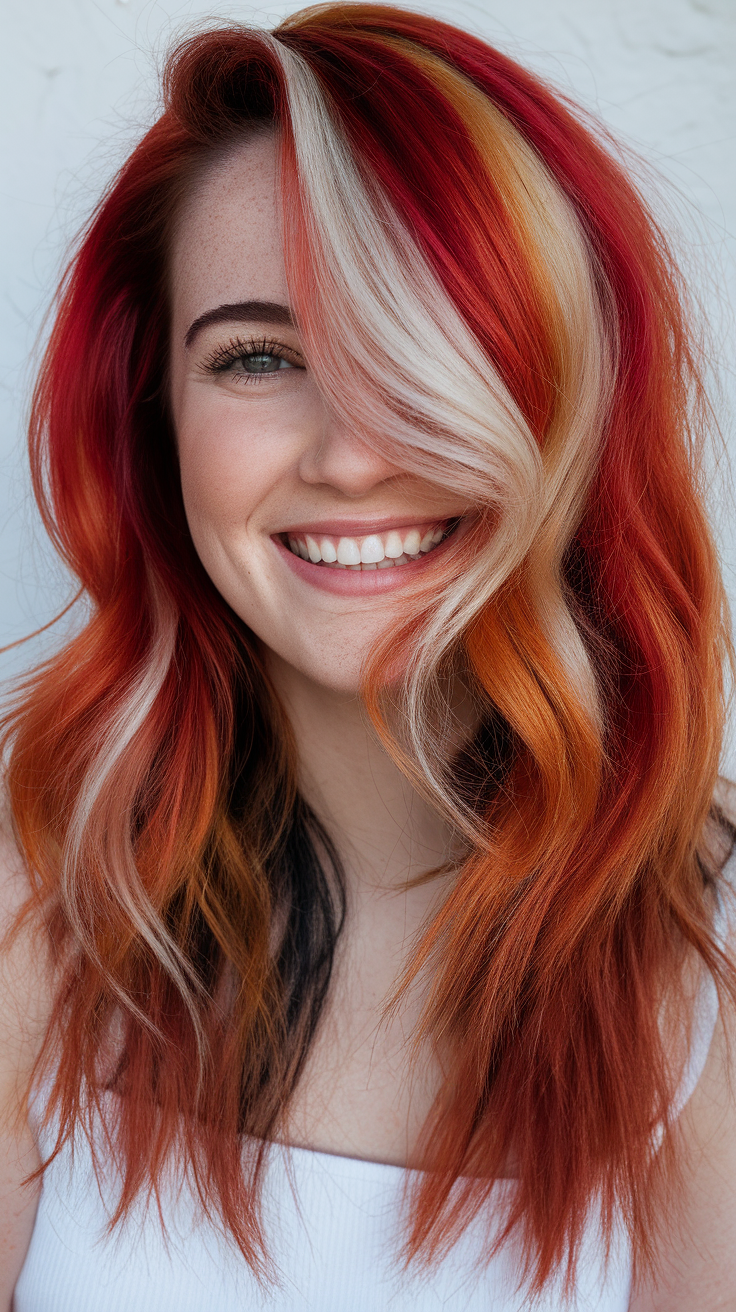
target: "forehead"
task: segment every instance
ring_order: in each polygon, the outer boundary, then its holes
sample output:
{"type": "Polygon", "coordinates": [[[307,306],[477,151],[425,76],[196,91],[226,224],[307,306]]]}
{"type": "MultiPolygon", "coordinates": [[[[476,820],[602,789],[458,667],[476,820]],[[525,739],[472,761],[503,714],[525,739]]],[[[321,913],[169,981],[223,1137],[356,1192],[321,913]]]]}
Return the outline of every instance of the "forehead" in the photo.
{"type": "Polygon", "coordinates": [[[172,245],[171,268],[174,319],[185,316],[189,321],[218,304],[254,299],[272,300],[289,303],[284,266],[278,186],[277,145],[275,134],[269,130],[231,149],[225,157],[206,169],[185,202],[177,224],[172,245]]]}

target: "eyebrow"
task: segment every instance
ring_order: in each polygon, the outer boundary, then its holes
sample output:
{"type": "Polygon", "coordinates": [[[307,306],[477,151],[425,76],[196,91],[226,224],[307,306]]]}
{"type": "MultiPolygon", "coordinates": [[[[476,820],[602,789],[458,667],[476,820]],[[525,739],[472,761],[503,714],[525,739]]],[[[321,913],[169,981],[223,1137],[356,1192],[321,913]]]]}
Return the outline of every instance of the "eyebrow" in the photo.
{"type": "Polygon", "coordinates": [[[269,301],[252,300],[241,302],[222,304],[204,313],[193,321],[185,334],[184,345],[188,350],[200,330],[213,324],[229,322],[247,323],[254,322],[293,327],[294,323],[289,307],[283,304],[269,301]]]}

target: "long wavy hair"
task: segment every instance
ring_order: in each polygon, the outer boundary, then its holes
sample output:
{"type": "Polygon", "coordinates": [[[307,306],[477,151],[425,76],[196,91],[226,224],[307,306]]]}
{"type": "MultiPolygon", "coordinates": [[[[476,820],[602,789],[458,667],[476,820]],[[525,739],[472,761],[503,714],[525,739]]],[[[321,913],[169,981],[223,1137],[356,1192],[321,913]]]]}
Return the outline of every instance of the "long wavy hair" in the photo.
{"type": "Polygon", "coordinates": [[[720,877],[707,840],[724,725],[724,665],[731,653],[724,592],[703,505],[701,450],[708,416],[687,300],[664,236],[602,132],[512,60],[454,26],[385,5],[328,4],[300,12],[269,33],[238,25],[202,31],[177,45],[164,68],[163,111],[100,200],[67,270],[34,399],[30,435],[34,488],[48,532],[90,601],[87,626],[28,679],[5,726],[9,790],[18,838],[59,962],[61,984],[36,1076],[47,1071],[59,1146],[104,1114],[123,1173],[117,1220],[174,1160],[184,1167],[210,1214],[220,1216],[257,1273],[267,1269],[258,1193],[268,1146],[285,1118],[326,994],[345,903],[340,864],[329,838],[298,793],[293,741],[253,637],[218,594],[197,558],[186,524],[166,392],[169,246],[181,204],[211,163],[267,124],[279,141],[288,283],[305,353],[329,406],[403,468],[464,495],[477,510],[475,526],[446,555],[444,579],[370,660],[364,701],[388,749],[465,837],[465,854],[444,904],[419,939],[398,991],[429,966],[432,978],[419,1035],[451,1053],[447,1076],[423,1131],[420,1172],[410,1184],[404,1258],[429,1263],[447,1250],[513,1160],[518,1186],[487,1253],[515,1231],[534,1289],[562,1265],[571,1277],[586,1219],[596,1204],[606,1233],[623,1216],[639,1262],[651,1255],[653,1142],[671,1118],[677,1076],[658,1021],[664,999],[677,996],[685,951],[692,948],[727,990],[734,981],[712,931],[712,893],[720,877]],[[452,757],[448,671],[463,679],[477,709],[479,731],[452,757]]]}

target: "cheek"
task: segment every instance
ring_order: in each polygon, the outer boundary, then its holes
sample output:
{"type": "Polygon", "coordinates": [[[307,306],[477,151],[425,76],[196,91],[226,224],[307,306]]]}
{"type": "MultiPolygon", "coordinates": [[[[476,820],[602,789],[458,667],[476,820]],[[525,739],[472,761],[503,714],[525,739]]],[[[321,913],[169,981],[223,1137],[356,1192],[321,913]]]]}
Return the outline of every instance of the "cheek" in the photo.
{"type": "Polygon", "coordinates": [[[268,415],[253,416],[231,401],[218,404],[200,402],[184,407],[177,425],[177,440],[184,504],[195,542],[202,533],[242,529],[255,511],[285,476],[293,458],[293,452],[285,442],[276,440],[268,415]]]}

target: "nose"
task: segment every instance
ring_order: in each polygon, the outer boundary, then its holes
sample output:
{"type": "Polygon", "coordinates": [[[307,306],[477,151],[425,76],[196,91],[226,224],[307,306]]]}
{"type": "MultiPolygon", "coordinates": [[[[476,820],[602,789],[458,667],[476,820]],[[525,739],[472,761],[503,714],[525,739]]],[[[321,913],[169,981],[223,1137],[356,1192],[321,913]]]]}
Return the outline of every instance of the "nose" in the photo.
{"type": "Polygon", "coordinates": [[[299,465],[299,474],[303,481],[311,485],[328,485],[347,497],[358,498],[369,492],[378,484],[402,472],[399,467],[393,464],[335,418],[327,418],[303,453],[299,465]]]}

